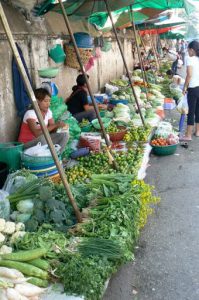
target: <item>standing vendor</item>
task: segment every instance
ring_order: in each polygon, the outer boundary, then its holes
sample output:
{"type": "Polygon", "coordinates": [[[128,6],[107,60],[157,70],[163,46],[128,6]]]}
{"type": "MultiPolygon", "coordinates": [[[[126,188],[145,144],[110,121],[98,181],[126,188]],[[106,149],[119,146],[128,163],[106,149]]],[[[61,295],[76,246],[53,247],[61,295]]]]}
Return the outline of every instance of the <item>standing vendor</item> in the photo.
{"type": "MultiPolygon", "coordinates": [[[[70,113],[76,118],[78,122],[80,122],[84,119],[88,119],[90,122],[97,117],[96,116],[93,106],[89,105],[88,96],[88,92],[85,75],[81,74],[77,77],[76,81],[77,85],[72,88],[73,91],[69,98],[66,99],[66,104],[70,113]]],[[[98,105],[99,108],[105,107],[102,105],[98,105]]],[[[89,78],[88,74],[87,77],[89,78]]]]}
{"type": "MultiPolygon", "coordinates": [[[[67,129],[68,125],[62,122],[55,123],[53,119],[51,110],[49,109],[50,105],[51,96],[47,90],[43,88],[35,89],[35,96],[46,126],[48,130],[51,135],[51,138],[54,144],[59,144],[61,147],[60,152],[62,153],[64,150],[68,139],[68,135],[64,132],[57,133],[56,131],[61,128],[67,129]]],[[[27,149],[36,145],[40,142],[43,145],[47,143],[44,136],[36,114],[34,109],[30,109],[25,113],[21,127],[19,136],[18,141],[24,143],[24,149],[27,149]]]]}

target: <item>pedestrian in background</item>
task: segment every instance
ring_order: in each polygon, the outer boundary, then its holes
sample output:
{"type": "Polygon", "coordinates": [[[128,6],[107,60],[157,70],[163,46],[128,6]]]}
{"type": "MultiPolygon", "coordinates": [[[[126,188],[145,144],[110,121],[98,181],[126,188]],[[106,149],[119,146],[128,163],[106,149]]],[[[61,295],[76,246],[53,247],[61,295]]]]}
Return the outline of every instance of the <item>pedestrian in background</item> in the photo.
{"type": "Polygon", "coordinates": [[[188,46],[188,52],[189,56],[186,63],[187,66],[185,83],[184,85],[183,92],[184,96],[187,92],[188,106],[189,110],[187,120],[187,128],[185,136],[180,139],[180,140],[185,141],[191,141],[194,127],[194,123],[196,125],[195,128],[195,136],[199,137],[199,42],[195,41],[192,41],[188,46]]]}

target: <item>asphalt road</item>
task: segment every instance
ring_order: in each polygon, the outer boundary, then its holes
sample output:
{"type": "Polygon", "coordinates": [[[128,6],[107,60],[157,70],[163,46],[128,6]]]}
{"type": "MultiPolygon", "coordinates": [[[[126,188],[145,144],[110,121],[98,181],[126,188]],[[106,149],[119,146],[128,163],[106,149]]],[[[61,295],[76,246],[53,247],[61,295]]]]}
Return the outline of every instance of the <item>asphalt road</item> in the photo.
{"type": "Polygon", "coordinates": [[[171,156],[161,157],[152,156],[150,162],[150,166],[147,171],[147,176],[146,181],[154,185],[157,193],[161,198],[161,201],[144,229],[141,233],[137,249],[135,255],[135,261],[124,266],[112,278],[105,294],[103,300],[199,300],[199,193],[199,138],[195,137],[189,145],[188,149],[178,146],[177,153],[171,156]]]}

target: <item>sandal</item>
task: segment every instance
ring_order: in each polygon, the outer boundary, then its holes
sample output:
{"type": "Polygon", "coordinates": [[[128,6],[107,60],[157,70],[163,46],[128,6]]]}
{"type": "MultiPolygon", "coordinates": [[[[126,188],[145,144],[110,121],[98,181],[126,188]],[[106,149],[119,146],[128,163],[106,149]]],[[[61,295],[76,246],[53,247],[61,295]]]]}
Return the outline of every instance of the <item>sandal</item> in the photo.
{"type": "Polygon", "coordinates": [[[186,136],[183,136],[179,138],[179,141],[192,141],[192,138],[190,138],[186,136]]]}

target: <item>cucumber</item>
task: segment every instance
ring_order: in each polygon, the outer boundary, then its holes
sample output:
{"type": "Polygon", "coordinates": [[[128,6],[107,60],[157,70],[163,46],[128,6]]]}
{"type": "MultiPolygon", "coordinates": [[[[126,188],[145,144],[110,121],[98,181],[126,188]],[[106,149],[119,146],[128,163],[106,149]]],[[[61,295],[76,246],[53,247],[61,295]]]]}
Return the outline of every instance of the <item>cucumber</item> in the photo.
{"type": "Polygon", "coordinates": [[[48,274],[46,271],[39,269],[39,268],[26,263],[14,261],[4,260],[0,260],[0,266],[11,268],[15,269],[19,271],[23,274],[32,277],[30,276],[37,277],[43,279],[48,279],[48,274]]]}
{"type": "Polygon", "coordinates": [[[39,248],[37,249],[25,251],[21,251],[13,253],[5,254],[1,255],[0,258],[4,260],[11,260],[13,261],[24,262],[32,260],[39,258],[43,256],[47,253],[47,250],[44,248],[39,248]]]}
{"type": "Polygon", "coordinates": [[[50,269],[50,265],[46,260],[38,258],[39,259],[36,259],[28,261],[28,264],[30,264],[39,268],[43,270],[48,271],[50,269]]]}
{"type": "Polygon", "coordinates": [[[48,287],[49,283],[47,280],[39,279],[41,278],[32,277],[26,282],[28,282],[34,285],[39,287],[46,288],[48,287]]]}

